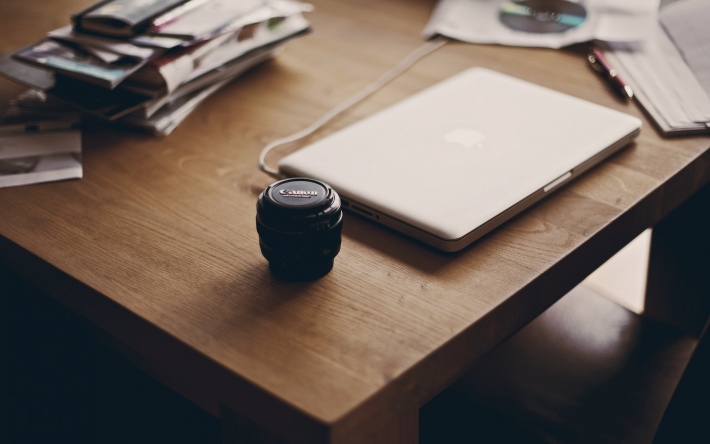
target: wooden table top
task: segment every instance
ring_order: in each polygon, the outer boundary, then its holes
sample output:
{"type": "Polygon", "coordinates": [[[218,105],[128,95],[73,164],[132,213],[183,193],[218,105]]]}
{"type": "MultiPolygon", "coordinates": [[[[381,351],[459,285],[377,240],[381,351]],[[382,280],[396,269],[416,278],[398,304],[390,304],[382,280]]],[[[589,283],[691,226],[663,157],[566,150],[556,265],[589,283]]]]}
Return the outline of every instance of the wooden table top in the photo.
{"type": "MultiPolygon", "coordinates": [[[[423,42],[421,32],[435,4],[435,0],[314,0],[315,10],[307,15],[316,32],[289,44],[276,59],[251,71],[208,100],[167,138],[99,124],[86,125],[83,137],[83,180],[0,189],[0,259],[119,341],[143,365],[217,415],[221,404],[282,436],[355,441],[411,404],[420,406],[460,375],[471,362],[531,320],[647,227],[651,226],[709,181],[710,137],[663,138],[633,102],[619,102],[585,63],[582,51],[448,43],[375,95],[316,134],[318,138],[473,65],[487,67],[640,117],[644,125],[637,142],[459,254],[441,253],[346,213],[342,249],[331,273],[312,283],[288,283],[274,278],[260,252],[255,224],[256,196],[273,180],[257,168],[258,151],[269,141],[301,129],[380,75],[423,42]]],[[[1,53],[7,53],[40,39],[47,31],[66,25],[70,14],[91,3],[85,0],[42,2],[6,0],[0,3],[1,53]]],[[[0,78],[0,104],[5,104],[24,88],[0,78]]]]}

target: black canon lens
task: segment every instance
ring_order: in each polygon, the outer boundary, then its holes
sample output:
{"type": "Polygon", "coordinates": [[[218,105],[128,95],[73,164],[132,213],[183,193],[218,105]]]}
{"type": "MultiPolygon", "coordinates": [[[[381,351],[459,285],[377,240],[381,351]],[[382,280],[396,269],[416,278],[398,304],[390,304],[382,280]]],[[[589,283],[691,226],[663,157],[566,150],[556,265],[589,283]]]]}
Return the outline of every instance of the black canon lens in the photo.
{"type": "Polygon", "coordinates": [[[283,279],[303,281],[316,279],[326,274],[332,269],[335,256],[340,252],[343,215],[339,196],[331,187],[321,181],[305,178],[289,178],[275,183],[267,187],[258,197],[256,222],[260,240],[261,252],[268,261],[272,272],[283,279]]]}

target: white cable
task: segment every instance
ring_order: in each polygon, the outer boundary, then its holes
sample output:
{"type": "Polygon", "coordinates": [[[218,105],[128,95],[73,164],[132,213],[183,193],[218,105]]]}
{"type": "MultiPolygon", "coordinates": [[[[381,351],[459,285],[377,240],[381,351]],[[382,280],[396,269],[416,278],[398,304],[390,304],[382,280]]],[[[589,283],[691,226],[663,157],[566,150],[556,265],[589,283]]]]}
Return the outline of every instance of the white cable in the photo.
{"type": "Polygon", "coordinates": [[[385,73],[379,78],[353,96],[333,108],[309,126],[295,133],[275,140],[266,145],[262,150],[259,157],[259,166],[261,170],[276,178],[281,178],[278,169],[270,167],[266,164],[266,156],[274,149],[280,146],[300,140],[312,134],[340,114],[371,95],[406,71],[418,61],[427,55],[443,46],[449,40],[442,37],[437,37],[428,41],[410,53],[394,67],[385,73]]]}

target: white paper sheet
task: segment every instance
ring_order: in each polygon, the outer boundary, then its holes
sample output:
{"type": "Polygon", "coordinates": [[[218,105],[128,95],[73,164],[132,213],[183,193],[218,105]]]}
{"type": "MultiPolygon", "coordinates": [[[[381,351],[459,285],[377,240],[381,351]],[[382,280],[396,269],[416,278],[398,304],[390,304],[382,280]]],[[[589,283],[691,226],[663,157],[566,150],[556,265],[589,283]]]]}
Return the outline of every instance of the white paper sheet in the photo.
{"type": "Polygon", "coordinates": [[[710,19],[710,2],[706,0],[684,0],[669,5],[663,9],[660,18],[661,24],[666,32],[680,52],[697,79],[709,96],[710,94],[710,27],[708,23],[710,19]]]}
{"type": "Polygon", "coordinates": [[[710,3],[706,0],[681,0],[668,5],[661,9],[653,38],[641,45],[628,45],[612,44],[607,46],[607,55],[625,80],[632,86],[639,102],[655,120],[661,130],[667,134],[710,133],[710,30],[705,23],[710,15],[710,3]]]}
{"type": "Polygon", "coordinates": [[[593,40],[616,42],[635,42],[645,40],[651,35],[656,24],[659,0],[626,0],[622,2],[611,0],[599,0],[569,1],[561,0],[549,1],[553,8],[546,11],[525,10],[528,2],[521,0],[440,0],[424,32],[426,38],[439,34],[450,38],[471,43],[502,44],[507,45],[560,48],[571,44],[593,40]],[[526,31],[512,27],[501,17],[514,10],[531,27],[526,31]],[[551,22],[562,22],[565,30],[557,32],[532,32],[528,30],[548,29],[551,22]],[[585,13],[583,21],[573,19],[579,15],[575,13],[567,14],[572,17],[568,23],[560,17],[565,15],[565,11],[577,11],[581,7],[585,13]]]}

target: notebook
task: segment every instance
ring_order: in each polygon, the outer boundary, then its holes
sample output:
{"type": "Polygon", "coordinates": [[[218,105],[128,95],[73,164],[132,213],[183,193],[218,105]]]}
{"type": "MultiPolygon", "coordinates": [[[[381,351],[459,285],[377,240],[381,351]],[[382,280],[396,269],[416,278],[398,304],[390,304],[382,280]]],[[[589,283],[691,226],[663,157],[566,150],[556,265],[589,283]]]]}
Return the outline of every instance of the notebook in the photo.
{"type": "Polygon", "coordinates": [[[451,252],[460,250],[569,181],[631,142],[639,133],[641,122],[635,117],[484,68],[470,68],[299,150],[279,161],[279,170],[287,176],[316,178],[332,186],[342,197],[343,207],[441,250],[451,252]]]}

